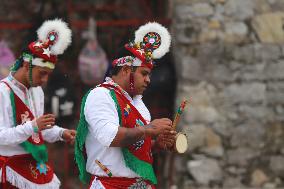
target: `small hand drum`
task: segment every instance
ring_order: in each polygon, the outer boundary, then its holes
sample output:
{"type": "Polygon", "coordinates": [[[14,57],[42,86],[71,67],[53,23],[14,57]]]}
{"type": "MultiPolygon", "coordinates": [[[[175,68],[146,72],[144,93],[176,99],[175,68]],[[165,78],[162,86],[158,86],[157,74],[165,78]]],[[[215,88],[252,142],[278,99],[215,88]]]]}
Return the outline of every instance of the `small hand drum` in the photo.
{"type": "Polygon", "coordinates": [[[178,134],[177,132],[176,139],[174,146],[176,152],[179,153],[185,153],[188,147],[188,140],[185,134],[181,132],[179,132],[178,134]]]}
{"type": "MultiPolygon", "coordinates": [[[[188,140],[185,134],[181,132],[178,132],[176,136],[176,140],[174,145],[175,151],[179,153],[185,153],[188,147],[188,140]]],[[[185,101],[184,99],[178,109],[173,122],[173,127],[175,131],[178,121],[179,123],[180,116],[182,113],[187,103],[186,99],[185,101]]]]}

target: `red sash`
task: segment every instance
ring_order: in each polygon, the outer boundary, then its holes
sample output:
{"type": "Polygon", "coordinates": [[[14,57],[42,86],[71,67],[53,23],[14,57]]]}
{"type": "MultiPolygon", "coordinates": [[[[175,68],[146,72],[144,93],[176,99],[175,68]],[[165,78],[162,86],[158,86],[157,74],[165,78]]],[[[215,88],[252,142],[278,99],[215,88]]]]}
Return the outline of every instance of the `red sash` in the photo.
{"type": "Polygon", "coordinates": [[[150,182],[143,180],[142,180],[139,178],[133,178],[115,177],[104,177],[92,176],[89,188],[90,189],[92,185],[92,183],[95,179],[100,181],[105,188],[108,189],[117,189],[136,188],[147,188],[155,189],[155,186],[150,183],[150,182]]]}
{"type": "MultiPolygon", "coordinates": [[[[37,163],[30,154],[26,154],[22,155],[17,155],[9,157],[1,156],[0,157],[0,167],[2,170],[2,177],[1,179],[3,184],[7,183],[6,182],[6,173],[7,167],[9,167],[22,176],[26,179],[36,184],[45,184],[51,182],[53,178],[54,173],[52,168],[51,167],[47,162],[46,164],[47,170],[46,175],[44,174],[40,174],[36,167],[37,167],[37,163]]],[[[6,189],[5,186],[4,189],[6,189]]]]}
{"type": "MultiPolygon", "coordinates": [[[[16,121],[18,125],[25,123],[26,121],[30,121],[34,119],[34,116],[30,110],[22,101],[17,95],[13,92],[14,94],[15,105],[16,113],[16,121]]],[[[37,132],[39,133],[35,133],[30,137],[28,139],[29,142],[35,145],[40,145],[44,144],[44,141],[41,132],[37,132]]],[[[11,91],[13,91],[7,82],[3,81],[2,82],[4,83],[9,87],[11,91]]]]}
{"type": "MultiPolygon", "coordinates": [[[[121,90],[114,86],[109,84],[103,84],[100,86],[110,89],[114,89],[118,102],[119,105],[121,110],[122,124],[123,127],[132,128],[147,124],[145,120],[139,112],[124,95],[123,95],[121,90]]],[[[136,142],[135,144],[129,146],[128,149],[131,153],[139,159],[143,161],[147,162],[151,164],[153,163],[153,159],[151,149],[151,137],[146,137],[144,140],[136,142]]]]}
{"type": "MultiPolygon", "coordinates": [[[[23,177],[32,182],[38,184],[45,184],[50,182],[53,178],[53,170],[48,163],[45,163],[47,169],[46,174],[40,173],[37,169],[37,163],[30,153],[23,155],[19,155],[8,157],[0,156],[0,167],[2,170],[2,176],[1,181],[5,184],[7,180],[6,177],[6,170],[7,166],[11,168],[23,177]]],[[[23,103],[21,99],[14,93],[14,98],[16,113],[16,124],[20,126],[27,121],[33,120],[34,116],[27,106],[23,103]]],[[[31,137],[27,140],[34,145],[43,145],[44,141],[41,132],[33,133],[31,137]]],[[[12,92],[12,88],[5,81],[1,81],[9,87],[12,92]]],[[[8,185],[5,186],[8,188],[8,185]]]]}

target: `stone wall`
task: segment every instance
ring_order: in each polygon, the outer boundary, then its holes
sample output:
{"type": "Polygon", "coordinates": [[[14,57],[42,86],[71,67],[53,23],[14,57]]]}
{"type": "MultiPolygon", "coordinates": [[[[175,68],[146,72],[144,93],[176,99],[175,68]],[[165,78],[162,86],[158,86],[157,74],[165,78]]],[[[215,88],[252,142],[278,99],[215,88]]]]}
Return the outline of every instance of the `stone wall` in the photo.
{"type": "Polygon", "coordinates": [[[173,48],[178,75],[177,105],[184,98],[189,99],[189,106],[182,116],[182,121],[179,125],[180,130],[186,132],[189,138],[189,149],[186,154],[177,156],[175,163],[175,182],[179,188],[284,188],[284,29],[284,0],[175,0],[173,8],[173,23],[172,27],[174,39],[173,48]]]}

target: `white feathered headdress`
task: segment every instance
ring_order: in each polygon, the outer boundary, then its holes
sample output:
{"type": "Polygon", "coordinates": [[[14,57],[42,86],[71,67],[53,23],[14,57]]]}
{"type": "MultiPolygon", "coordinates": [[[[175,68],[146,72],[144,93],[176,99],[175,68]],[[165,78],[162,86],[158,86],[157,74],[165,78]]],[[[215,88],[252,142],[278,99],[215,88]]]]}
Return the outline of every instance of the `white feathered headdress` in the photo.
{"type": "Polygon", "coordinates": [[[56,19],[52,20],[48,20],[43,23],[41,27],[37,30],[38,40],[29,44],[29,49],[34,56],[32,60],[32,64],[34,65],[51,68],[52,70],[55,66],[55,64],[57,59],[57,55],[58,55],[62,54],[71,43],[71,38],[72,34],[71,31],[65,22],[60,19],[56,19]]]}
{"type": "Polygon", "coordinates": [[[153,50],[152,55],[153,59],[157,59],[160,58],[166,54],[169,50],[171,42],[171,37],[167,29],[160,24],[155,22],[151,22],[153,23],[148,23],[140,27],[135,33],[135,43],[144,43],[148,42],[148,43],[152,44],[153,50]]]}
{"type": "Polygon", "coordinates": [[[131,52],[135,57],[130,56],[124,57],[114,60],[113,65],[114,66],[132,65],[135,66],[146,66],[152,69],[153,65],[153,59],[157,59],[163,57],[169,50],[171,42],[171,37],[167,29],[158,23],[154,22],[150,22],[138,28],[138,29],[135,33],[135,38],[134,42],[129,43],[125,45],[125,48],[131,52]]]}

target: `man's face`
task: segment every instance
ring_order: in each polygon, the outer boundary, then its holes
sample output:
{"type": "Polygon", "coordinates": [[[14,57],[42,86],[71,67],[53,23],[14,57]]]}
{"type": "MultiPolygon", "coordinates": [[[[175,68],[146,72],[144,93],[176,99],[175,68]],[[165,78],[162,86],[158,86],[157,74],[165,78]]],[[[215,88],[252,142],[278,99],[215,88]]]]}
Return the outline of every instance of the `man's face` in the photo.
{"type": "Polygon", "coordinates": [[[146,67],[137,67],[136,71],[134,73],[134,81],[135,95],[139,95],[143,94],[143,93],[150,83],[150,79],[151,69],[150,69],[146,67]]]}
{"type": "Polygon", "coordinates": [[[47,82],[49,77],[53,70],[45,67],[35,66],[34,66],[32,70],[33,87],[42,86],[46,85],[47,82]]]}

